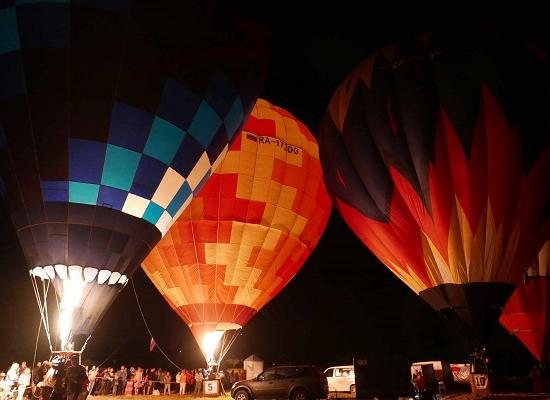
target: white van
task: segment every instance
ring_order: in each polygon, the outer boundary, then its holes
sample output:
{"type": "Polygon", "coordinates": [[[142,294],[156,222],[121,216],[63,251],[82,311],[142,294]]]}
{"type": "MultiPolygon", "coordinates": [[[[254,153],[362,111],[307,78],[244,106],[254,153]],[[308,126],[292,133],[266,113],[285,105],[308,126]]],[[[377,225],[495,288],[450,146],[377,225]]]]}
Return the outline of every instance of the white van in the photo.
{"type": "Polygon", "coordinates": [[[328,384],[329,392],[351,392],[352,395],[355,395],[356,389],[355,382],[354,365],[347,365],[345,366],[336,366],[327,368],[324,372],[327,379],[328,384]]]}

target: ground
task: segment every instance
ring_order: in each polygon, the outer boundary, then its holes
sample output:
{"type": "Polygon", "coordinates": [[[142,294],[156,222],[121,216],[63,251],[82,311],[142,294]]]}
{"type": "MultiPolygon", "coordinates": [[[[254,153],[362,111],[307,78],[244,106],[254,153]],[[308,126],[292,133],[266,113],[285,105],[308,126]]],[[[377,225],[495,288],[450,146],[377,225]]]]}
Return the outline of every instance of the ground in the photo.
{"type": "Polygon", "coordinates": [[[510,394],[495,394],[483,397],[471,394],[467,394],[453,395],[446,397],[443,399],[456,400],[483,400],[487,399],[502,400],[518,400],[522,399],[529,400],[550,400],[550,394],[519,393],[512,393],[510,394]]]}
{"type": "MultiPolygon", "coordinates": [[[[470,394],[460,394],[444,396],[439,399],[441,400],[484,400],[488,399],[495,400],[550,400],[550,394],[515,393],[517,394],[496,394],[483,397],[470,394]]],[[[166,396],[167,395],[155,396],[150,395],[146,396],[137,396],[141,400],[211,400],[232,400],[231,396],[219,396],[215,398],[209,397],[196,397],[191,394],[187,394],[184,396],[173,394],[166,396]]],[[[92,396],[89,400],[128,400],[128,396],[92,396]]],[[[338,398],[350,398],[349,394],[347,395],[338,392],[338,398]]],[[[329,395],[329,398],[334,398],[334,396],[329,395]]]]}
{"type": "Polygon", "coordinates": [[[203,396],[194,396],[189,393],[183,396],[175,394],[155,396],[151,395],[127,396],[122,395],[118,396],[89,396],[87,400],[130,400],[128,399],[137,400],[214,400],[233,400],[229,394],[226,396],[211,397],[203,396]]]}

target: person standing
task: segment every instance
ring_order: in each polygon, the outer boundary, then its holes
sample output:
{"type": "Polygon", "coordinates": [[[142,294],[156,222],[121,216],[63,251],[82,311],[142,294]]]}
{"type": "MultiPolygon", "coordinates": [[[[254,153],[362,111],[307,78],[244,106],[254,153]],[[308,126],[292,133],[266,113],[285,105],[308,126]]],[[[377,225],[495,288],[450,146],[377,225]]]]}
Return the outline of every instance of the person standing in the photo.
{"type": "Polygon", "coordinates": [[[8,386],[5,379],[6,375],[6,373],[2,372],[0,372],[0,400],[4,400],[10,396],[10,386],[8,386]]]}
{"type": "Polygon", "coordinates": [[[112,393],[112,391],[115,379],[115,375],[114,368],[111,367],[107,369],[107,374],[106,372],[105,376],[107,379],[105,394],[106,395],[112,393]]]}
{"type": "Polygon", "coordinates": [[[222,386],[225,390],[226,387],[227,389],[231,388],[229,371],[225,370],[221,371],[221,380],[222,386]]]}
{"type": "Polygon", "coordinates": [[[37,385],[39,392],[40,400],[49,400],[52,395],[56,381],[55,379],[56,371],[50,363],[45,360],[42,364],[43,371],[46,371],[41,380],[37,385]]]}
{"type": "Polygon", "coordinates": [[[226,394],[223,383],[224,375],[222,371],[220,370],[218,366],[214,366],[213,368],[215,379],[219,382],[220,390],[223,396],[226,396],[226,394]]]}
{"type": "Polygon", "coordinates": [[[420,399],[424,399],[425,397],[425,393],[427,389],[427,384],[424,376],[422,372],[420,371],[419,371],[416,377],[415,383],[417,390],[419,398],[420,399]]]}
{"type": "Polygon", "coordinates": [[[161,368],[158,368],[155,372],[155,379],[154,377],[155,382],[154,386],[154,390],[158,390],[160,393],[160,391],[162,388],[162,380],[163,372],[161,368]]]}
{"type": "Polygon", "coordinates": [[[155,388],[155,382],[154,382],[156,378],[156,369],[154,368],[152,368],[148,370],[147,375],[148,381],[147,390],[145,394],[150,395],[152,394],[155,388]]]}
{"type": "Polygon", "coordinates": [[[195,376],[195,387],[194,394],[197,395],[202,393],[202,383],[204,378],[203,375],[202,368],[200,368],[196,371],[195,376]]]}
{"type": "Polygon", "coordinates": [[[90,396],[92,394],[95,384],[98,371],[98,367],[94,365],[88,372],[88,381],[89,381],[87,390],[90,396]]]}
{"type": "Polygon", "coordinates": [[[179,372],[179,393],[180,395],[184,395],[185,394],[187,379],[187,374],[185,369],[183,369],[183,370],[179,372]]]}
{"type": "Polygon", "coordinates": [[[163,375],[164,389],[163,393],[169,395],[171,391],[171,383],[170,385],[171,379],[171,375],[169,371],[165,371],[163,375]]]}
{"type": "Polygon", "coordinates": [[[121,366],[119,370],[117,370],[114,374],[114,378],[112,391],[112,395],[115,396],[124,391],[125,387],[124,388],[126,377],[126,375],[125,366],[121,366]]]}
{"type": "Polygon", "coordinates": [[[55,383],[51,397],[52,400],[66,400],[67,394],[67,385],[66,374],[71,362],[70,360],[65,361],[63,357],[59,356],[55,356],[52,365],[55,370],[55,383]]]}
{"type": "Polygon", "coordinates": [[[134,382],[134,394],[136,395],[140,394],[141,391],[142,393],[143,383],[143,369],[139,366],[135,372],[133,380],[134,382]]]}
{"type": "Polygon", "coordinates": [[[146,368],[143,373],[143,380],[142,378],[143,383],[143,387],[142,392],[144,395],[146,394],[149,387],[150,386],[148,376],[148,372],[146,368]]]}
{"type": "Polygon", "coordinates": [[[27,365],[26,361],[22,361],[20,364],[20,365],[17,372],[18,376],[22,374],[27,367],[27,365]]]}
{"type": "Polygon", "coordinates": [[[192,370],[187,370],[186,375],[186,384],[193,385],[194,387],[194,371],[192,370]]]}
{"type": "Polygon", "coordinates": [[[129,372],[127,369],[127,378],[125,387],[124,391],[124,395],[128,396],[132,396],[134,392],[134,383],[133,379],[135,374],[135,370],[134,367],[130,367],[130,368],[129,372]]]}
{"type": "Polygon", "coordinates": [[[119,381],[120,369],[114,372],[114,377],[111,394],[116,397],[119,384],[119,381]]]}
{"type": "Polygon", "coordinates": [[[85,368],[79,364],[78,355],[73,355],[68,366],[66,373],[66,380],[67,400],[77,400],[80,395],[85,389],[87,387],[89,380],[85,368]]]}
{"type": "Polygon", "coordinates": [[[99,395],[105,395],[106,386],[107,382],[106,374],[108,374],[108,368],[105,368],[101,370],[98,370],[99,381],[96,383],[98,383],[98,387],[95,392],[99,395]]]}
{"type": "Polygon", "coordinates": [[[119,390],[119,394],[123,394],[125,387],[128,374],[127,368],[123,365],[122,365],[120,370],[119,377],[119,386],[118,384],[119,390]]]}
{"type": "Polygon", "coordinates": [[[42,364],[42,362],[38,361],[32,370],[31,373],[31,378],[32,392],[34,393],[36,389],[37,385],[42,379],[46,371],[43,371],[42,364]]]}
{"type": "Polygon", "coordinates": [[[6,375],[5,381],[11,385],[13,385],[17,383],[18,379],[18,374],[19,364],[15,362],[11,364],[11,366],[6,375]]]}
{"type": "Polygon", "coordinates": [[[17,400],[23,400],[23,396],[26,389],[30,384],[31,382],[31,369],[26,367],[20,374],[18,380],[18,391],[17,400]]]}

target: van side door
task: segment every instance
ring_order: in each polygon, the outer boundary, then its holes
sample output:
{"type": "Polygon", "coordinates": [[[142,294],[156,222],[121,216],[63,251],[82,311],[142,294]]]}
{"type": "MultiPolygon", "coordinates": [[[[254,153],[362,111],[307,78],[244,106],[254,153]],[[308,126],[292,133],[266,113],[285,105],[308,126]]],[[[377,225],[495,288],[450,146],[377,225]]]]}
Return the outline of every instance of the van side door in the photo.
{"type": "Polygon", "coordinates": [[[333,377],[335,391],[349,391],[351,385],[355,381],[354,376],[354,372],[352,367],[335,367],[334,370],[334,379],[333,377]]]}
{"type": "Polygon", "coordinates": [[[324,373],[326,378],[327,378],[328,388],[329,392],[333,392],[337,390],[336,389],[334,383],[334,368],[332,367],[328,368],[327,368],[324,373]]]}

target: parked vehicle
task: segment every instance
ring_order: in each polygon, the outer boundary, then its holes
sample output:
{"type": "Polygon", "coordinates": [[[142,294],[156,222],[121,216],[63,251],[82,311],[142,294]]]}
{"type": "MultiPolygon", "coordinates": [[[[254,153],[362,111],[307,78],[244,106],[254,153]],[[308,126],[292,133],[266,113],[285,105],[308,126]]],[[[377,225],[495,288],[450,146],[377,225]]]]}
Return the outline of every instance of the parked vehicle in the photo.
{"type": "Polygon", "coordinates": [[[247,380],[236,382],[231,389],[231,396],[236,400],[247,400],[267,398],[271,399],[310,400],[328,397],[328,386],[326,377],[318,367],[312,366],[277,366],[265,370],[254,379],[247,380]]]}
{"type": "Polygon", "coordinates": [[[349,392],[354,396],[356,392],[355,380],[354,365],[347,365],[345,366],[340,366],[330,367],[325,370],[324,373],[328,383],[329,392],[349,392]]]}

